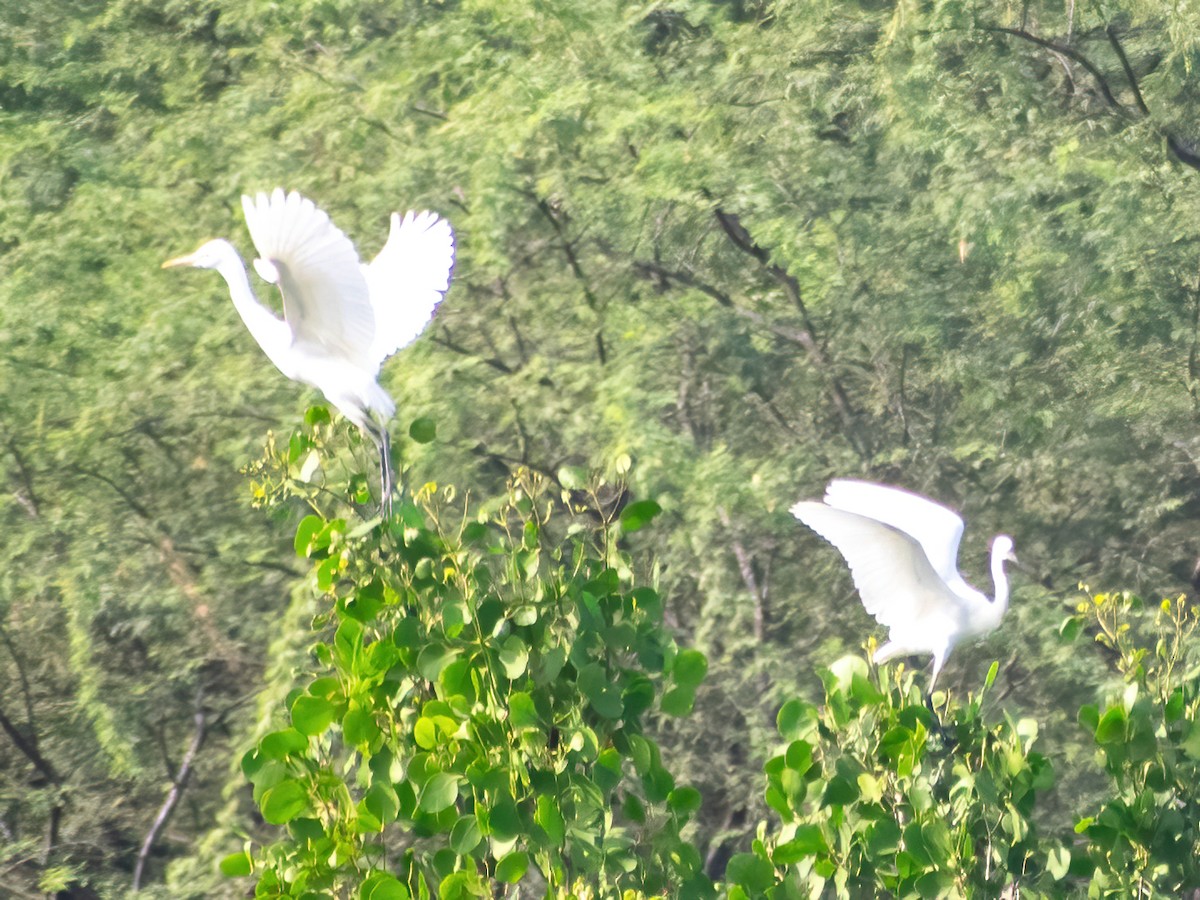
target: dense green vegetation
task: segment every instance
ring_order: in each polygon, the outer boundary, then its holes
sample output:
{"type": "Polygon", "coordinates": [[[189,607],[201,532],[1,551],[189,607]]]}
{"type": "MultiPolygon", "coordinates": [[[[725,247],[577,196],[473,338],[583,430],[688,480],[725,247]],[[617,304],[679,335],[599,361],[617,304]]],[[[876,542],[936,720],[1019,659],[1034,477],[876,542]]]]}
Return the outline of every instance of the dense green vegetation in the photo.
{"type": "MultiPolygon", "coordinates": [[[[554,819],[530,793],[484,794],[541,826],[491,862],[434,800],[407,807],[396,773],[346,774],[345,716],[366,698],[312,689],[345,661],[321,656],[348,620],[383,634],[407,608],[425,624],[447,595],[401,568],[373,569],[422,534],[431,560],[470,542],[458,528],[485,521],[499,558],[540,548],[530,580],[576,599],[599,577],[611,602],[641,589],[661,599],[661,621],[642,620],[662,659],[612,646],[591,661],[639,699],[618,725],[613,698],[575,668],[580,694],[524,671],[477,694],[483,712],[445,701],[446,675],[392,641],[416,686],[403,721],[444,749],[438,716],[484,729],[514,690],[534,703],[529,735],[501,730],[514,752],[533,753],[552,716],[582,722],[628,762],[612,784],[583,756],[558,773],[600,785],[593,817],[618,798],[635,837],[605,886],[676,886],[701,870],[750,894],[836,883],[931,891],[999,884],[996,865],[1029,860],[1028,890],[1173,891],[1200,886],[1181,860],[1196,843],[1189,780],[1196,687],[1188,639],[1117,646],[1138,627],[1186,630],[1187,607],[1146,614],[1113,601],[1076,614],[1077,584],[1176,597],[1192,575],[1200,482],[1200,250],[1195,12],[1126,0],[1113,4],[721,2],[163,2],[0,5],[0,684],[0,884],[15,896],[122,896],[137,880],[148,897],[222,896],[245,838],[275,866],[306,839],[261,821],[313,817],[265,794],[309,764],[349,783],[350,811],[420,838],[412,857],[428,882],[466,864],[437,855],[436,834],[488,876],[553,867],[554,819]],[[223,234],[248,251],[237,198],[281,184],[313,196],[370,256],[383,241],[390,210],[427,206],[449,217],[460,239],[455,283],[430,330],[383,373],[401,411],[393,428],[410,495],[402,523],[358,529],[363,509],[308,503],[287,453],[306,440],[332,485],[371,470],[370,449],[343,423],[302,416],[312,399],[263,360],[211,273],[160,272],[160,261],[223,234]],[[907,669],[840,684],[871,628],[839,559],[785,513],[835,475],[862,475],[919,489],[965,510],[964,571],[980,584],[987,536],[1003,528],[1039,577],[1020,579],[1004,626],[982,646],[959,649],[941,677],[962,755],[1002,768],[1014,801],[1003,854],[931,838],[953,855],[885,862],[891,839],[856,841],[878,814],[855,797],[796,786],[861,773],[883,735],[925,761],[932,737],[907,669]],[[296,558],[293,539],[306,515],[322,515],[351,549],[340,572],[296,558]],[[514,493],[536,482],[553,524],[533,538],[497,524],[532,521],[514,493]],[[652,498],[662,509],[647,530],[621,532],[620,509],[652,498]],[[703,684],[672,681],[676,648],[708,660],[703,684]],[[305,731],[294,717],[303,696],[339,721],[305,731]],[[383,605],[369,621],[348,611],[361,588],[383,605]],[[1168,803],[1183,811],[1171,834],[1150,828],[1168,803]],[[406,436],[418,417],[437,423],[433,442],[406,436]],[[399,804],[366,802],[377,774],[399,804]],[[661,750],[649,764],[627,734],[661,750]],[[824,832],[833,805],[850,825],[824,832]],[[265,776],[244,753],[281,765],[265,776]]],[[[479,660],[543,640],[531,621],[479,648],[479,660]]],[[[922,811],[977,824],[971,798],[955,794],[922,811]]],[[[360,831],[326,877],[377,857],[360,831]]],[[[893,786],[898,798],[955,767],[947,757],[893,786]]],[[[387,753],[409,753],[417,736],[398,729],[387,753]]],[[[579,859],[553,885],[602,869],[579,859]]]]}

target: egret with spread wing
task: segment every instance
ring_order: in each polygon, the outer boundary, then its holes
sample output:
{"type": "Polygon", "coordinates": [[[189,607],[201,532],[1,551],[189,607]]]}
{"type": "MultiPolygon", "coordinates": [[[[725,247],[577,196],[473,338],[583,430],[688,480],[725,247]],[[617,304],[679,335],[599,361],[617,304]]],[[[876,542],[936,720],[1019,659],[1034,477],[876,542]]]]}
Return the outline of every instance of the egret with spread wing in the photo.
{"type": "Polygon", "coordinates": [[[388,240],[371,264],[361,264],[353,244],[311,200],[278,187],[273,193],[241,198],[247,226],[258,254],[254,268],[267,281],[277,285],[283,297],[283,319],[257,301],[241,256],[226,239],[208,241],[191,254],[166,261],[162,267],[187,266],[217,270],[227,283],[234,306],[267,356],[286,377],[319,389],[333,406],[371,438],[380,452],[383,507],[388,509],[393,488],[387,425],[395,411],[394,401],[376,380],[383,361],[421,334],[447,290],[454,261],[454,235],[449,223],[430,212],[392,214],[388,240]]]}
{"type": "Polygon", "coordinates": [[[829,484],[823,501],[801,501],[790,509],[793,515],[840,551],[847,563],[865,609],[889,630],[889,640],[875,651],[874,660],[879,664],[901,655],[930,653],[933,658],[929,695],[950,652],[962,639],[982,636],[997,628],[1008,606],[1009,588],[1004,562],[1016,562],[1012,538],[1000,534],[992,540],[990,566],[995,588],[994,600],[967,584],[957,569],[957,555],[965,523],[954,511],[919,495],[891,486],[838,478],[829,484]]]}

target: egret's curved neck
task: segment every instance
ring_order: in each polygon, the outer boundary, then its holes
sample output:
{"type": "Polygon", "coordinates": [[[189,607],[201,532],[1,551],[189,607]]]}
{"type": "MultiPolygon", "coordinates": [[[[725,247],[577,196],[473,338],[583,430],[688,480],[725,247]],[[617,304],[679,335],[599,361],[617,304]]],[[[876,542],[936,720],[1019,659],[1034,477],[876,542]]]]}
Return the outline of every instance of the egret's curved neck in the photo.
{"type": "Polygon", "coordinates": [[[1010,591],[1008,577],[1004,567],[1005,557],[1000,554],[994,545],[991,553],[990,564],[991,572],[994,584],[994,597],[992,605],[997,619],[1001,618],[1008,608],[1010,591]]]}
{"type": "Polygon", "coordinates": [[[228,285],[232,301],[247,328],[274,364],[291,377],[282,364],[283,358],[282,352],[291,344],[291,334],[287,324],[259,302],[250,284],[246,268],[239,255],[230,246],[230,251],[220,262],[216,268],[228,285]]]}

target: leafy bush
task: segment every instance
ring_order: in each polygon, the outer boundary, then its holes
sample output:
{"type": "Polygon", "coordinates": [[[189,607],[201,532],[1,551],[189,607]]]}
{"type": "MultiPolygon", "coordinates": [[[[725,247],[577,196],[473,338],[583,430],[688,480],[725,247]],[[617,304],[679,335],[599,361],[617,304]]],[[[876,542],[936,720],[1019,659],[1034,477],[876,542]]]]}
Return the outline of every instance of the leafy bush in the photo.
{"type": "MultiPolygon", "coordinates": [[[[255,874],[260,897],[356,896],[364,899],[493,896],[499,885],[532,883],[551,896],[583,895],[580,883],[605,896],[626,890],[698,896],[710,891],[697,851],[679,834],[701,802],[697,790],[674,782],[643,722],[655,710],[686,716],[707,666],[701,653],[679,650],[662,625],[662,601],[654,588],[640,583],[620,546],[622,534],[641,529],[659,510],[652,500],[626,504],[623,486],[565,471],[557,482],[524,469],[514,474],[506,497],[480,504],[460,503],[453,489],[426,483],[389,516],[357,523],[347,514],[348,503],[369,500],[363,479],[326,452],[336,429],[318,409],[284,449],[273,447],[253,470],[256,497],[265,504],[300,495],[313,510],[296,528],[295,551],[312,561],[310,579],[327,607],[313,621],[312,672],[287,698],[288,723],[263,736],[241,762],[264,820],[286,829],[278,839],[227,857],[221,866],[229,875],[255,874]]],[[[411,433],[433,438],[424,424],[411,433]]]]}

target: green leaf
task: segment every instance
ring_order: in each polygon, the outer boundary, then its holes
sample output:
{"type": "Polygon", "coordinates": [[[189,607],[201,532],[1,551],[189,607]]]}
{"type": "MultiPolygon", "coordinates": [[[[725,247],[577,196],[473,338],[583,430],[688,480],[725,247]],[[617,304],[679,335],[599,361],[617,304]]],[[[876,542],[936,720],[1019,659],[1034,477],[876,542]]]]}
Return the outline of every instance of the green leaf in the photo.
{"type": "Polygon", "coordinates": [[[282,825],[304,812],[309,807],[309,795],[307,787],[299,781],[290,779],[281,782],[265,792],[260,802],[263,817],[269,824],[282,825]]]}
{"type": "Polygon", "coordinates": [[[502,858],[496,865],[495,876],[497,881],[512,884],[518,882],[524,875],[528,867],[528,855],[523,851],[514,851],[502,858]]]}
{"type": "Polygon", "coordinates": [[[451,830],[449,841],[452,849],[462,857],[468,854],[482,841],[482,833],[475,815],[465,815],[458,820],[451,830]]]}
{"type": "Polygon", "coordinates": [[[817,825],[802,825],[797,828],[795,835],[791,840],[776,847],[772,855],[772,860],[776,866],[783,866],[790,865],[799,861],[805,857],[828,852],[828,846],[822,828],[817,825]]]}
{"type": "Polygon", "coordinates": [[[683,816],[689,816],[699,809],[702,801],[701,793],[695,788],[688,786],[684,786],[671,791],[667,799],[668,807],[677,814],[683,816]]]}
{"type": "Polygon", "coordinates": [[[561,846],[565,833],[565,826],[563,817],[558,807],[557,799],[547,794],[540,794],[537,799],[534,820],[546,833],[552,846],[561,846]]]}
{"type": "Polygon", "coordinates": [[[380,730],[373,716],[370,712],[352,704],[342,721],[343,734],[347,743],[354,746],[369,745],[380,736],[380,730]]]}
{"type": "Polygon", "coordinates": [[[1075,641],[1081,632],[1083,627],[1083,619],[1078,616],[1071,616],[1064,619],[1059,628],[1059,637],[1062,643],[1069,643],[1075,641]]]}
{"type": "Polygon", "coordinates": [[[525,692],[514,692],[509,698],[508,706],[509,718],[510,723],[514,730],[519,731],[531,729],[540,729],[542,724],[531,696],[525,692]]]}
{"type": "Polygon", "coordinates": [[[294,540],[294,548],[297,556],[304,558],[310,556],[312,540],[325,526],[325,521],[318,515],[309,515],[302,519],[297,528],[294,540]]]}
{"type": "Polygon", "coordinates": [[[331,724],[337,715],[337,708],[332,702],[325,698],[312,696],[308,694],[301,694],[294,701],[291,708],[292,719],[295,730],[304,735],[312,736],[321,735],[331,724]]]}
{"type": "Polygon", "coordinates": [[[777,715],[777,726],[781,736],[787,739],[797,739],[807,736],[812,728],[815,728],[817,721],[817,712],[815,707],[808,703],[797,699],[791,699],[784,703],[777,715]]]}
{"type": "Polygon", "coordinates": [[[677,655],[674,661],[671,674],[676,684],[694,689],[699,686],[707,674],[708,664],[704,654],[696,650],[684,650],[677,655]]]}
{"type": "Polygon", "coordinates": [[[796,740],[789,745],[785,753],[785,762],[787,767],[794,770],[802,775],[808,772],[813,762],[813,754],[811,745],[801,740],[796,740]]]}
{"type": "Polygon", "coordinates": [[[430,644],[420,651],[417,661],[417,667],[422,677],[431,682],[436,682],[443,669],[458,657],[460,650],[439,644],[430,644]]]}
{"type": "Polygon", "coordinates": [[[259,743],[262,758],[270,760],[282,760],[294,754],[302,753],[308,749],[308,738],[294,727],[270,733],[264,736],[259,743]]]}
{"type": "Polygon", "coordinates": [[[421,417],[412,421],[409,428],[409,435],[416,443],[427,444],[435,440],[436,436],[436,424],[434,420],[428,417],[421,417]]]}
{"type": "Polygon", "coordinates": [[[502,643],[499,654],[500,660],[506,675],[511,681],[521,677],[526,670],[529,656],[528,648],[522,639],[515,635],[509,635],[502,643]]]}
{"type": "Polygon", "coordinates": [[[764,893],[775,884],[775,869],[768,861],[750,853],[740,853],[731,857],[726,867],[725,880],[728,884],[741,886],[751,896],[764,893]]]}
{"type": "Polygon", "coordinates": [[[1062,846],[1052,847],[1047,856],[1047,870],[1054,880],[1059,881],[1063,879],[1069,871],[1071,859],[1069,850],[1062,846]]]}
{"type": "Polygon", "coordinates": [[[362,884],[359,891],[359,900],[410,900],[410,894],[406,886],[394,876],[385,872],[373,872],[362,884]]]}
{"type": "Polygon", "coordinates": [[[622,511],[620,517],[621,529],[626,533],[636,532],[647,525],[654,517],[661,513],[661,507],[655,500],[642,500],[627,505],[622,511]]]}
{"type": "Polygon", "coordinates": [[[1104,713],[1096,727],[1095,734],[1096,741],[1101,744],[1109,744],[1123,742],[1125,738],[1127,721],[1125,711],[1120,707],[1112,707],[1104,713]]]}
{"type": "Polygon", "coordinates": [[[694,689],[683,686],[677,686],[667,690],[663,695],[660,702],[662,710],[668,714],[677,717],[685,717],[689,715],[693,708],[695,697],[694,689]]]}
{"type": "Polygon", "coordinates": [[[580,670],[578,677],[578,686],[593,708],[600,715],[609,719],[617,719],[623,714],[624,706],[619,689],[612,683],[604,669],[593,663],[585,666],[580,670]]]}
{"type": "Polygon", "coordinates": [[[989,689],[993,686],[998,673],[999,667],[998,661],[993,661],[989,668],[989,669],[985,678],[984,689],[989,689]]]}
{"type": "Polygon", "coordinates": [[[399,810],[399,802],[395,791],[388,785],[381,783],[376,783],[369,789],[364,797],[364,803],[366,807],[381,823],[386,824],[396,820],[399,810]]]}
{"type": "Polygon", "coordinates": [[[219,868],[222,874],[227,877],[241,877],[251,874],[253,867],[252,861],[248,853],[241,851],[224,857],[219,864],[219,868]]]}
{"type": "Polygon", "coordinates": [[[448,808],[454,804],[458,796],[458,780],[456,776],[443,772],[435,775],[426,783],[422,791],[418,807],[423,811],[431,813],[436,813],[448,808]]]}

